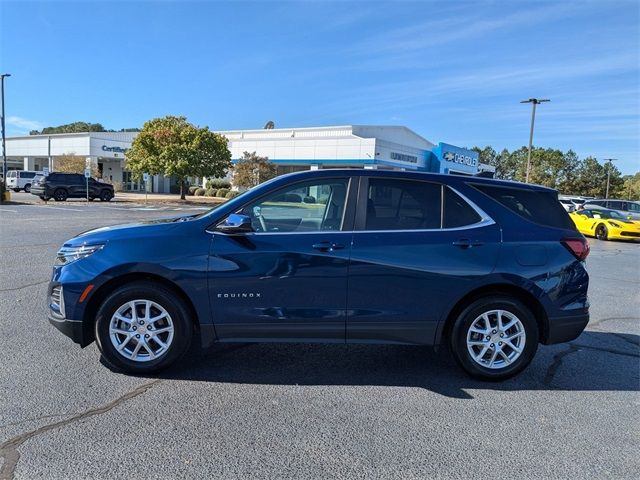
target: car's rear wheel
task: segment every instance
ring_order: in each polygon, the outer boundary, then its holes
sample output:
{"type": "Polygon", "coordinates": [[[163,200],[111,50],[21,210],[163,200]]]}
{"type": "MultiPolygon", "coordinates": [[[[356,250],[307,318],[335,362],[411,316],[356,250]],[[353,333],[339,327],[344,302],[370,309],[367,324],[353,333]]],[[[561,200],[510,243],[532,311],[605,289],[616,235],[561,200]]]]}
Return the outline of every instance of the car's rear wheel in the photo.
{"type": "Polygon", "coordinates": [[[459,314],[451,330],[450,344],[454,357],[463,369],[472,376],[479,379],[498,381],[507,379],[521,372],[532,360],[537,349],[539,336],[537,323],[531,311],[517,299],[505,296],[482,297],[472,303],[459,314]]]}
{"type": "Polygon", "coordinates": [[[68,197],[68,192],[64,189],[56,189],[54,192],[53,197],[55,201],[66,201],[68,197]]]}
{"type": "Polygon", "coordinates": [[[30,193],[31,191],[31,184],[27,184],[24,186],[24,190],[26,193],[30,193]]]}
{"type": "Polygon", "coordinates": [[[95,197],[90,197],[92,196],[88,197],[88,201],[89,201],[91,202],[95,200],[95,197]]]}
{"type": "Polygon", "coordinates": [[[107,297],[99,308],[96,318],[95,331],[97,343],[105,361],[114,369],[131,373],[149,373],[162,370],[175,363],[189,348],[193,332],[193,327],[188,309],[183,300],[170,289],[160,284],[148,282],[136,282],[119,288],[107,297]]]}
{"type": "Polygon", "coordinates": [[[103,190],[100,195],[100,200],[105,202],[109,202],[113,197],[111,191],[107,190],[103,190]]]}
{"type": "Polygon", "coordinates": [[[603,224],[601,224],[597,226],[596,231],[596,238],[600,240],[607,240],[608,238],[608,231],[607,227],[603,224]]]}

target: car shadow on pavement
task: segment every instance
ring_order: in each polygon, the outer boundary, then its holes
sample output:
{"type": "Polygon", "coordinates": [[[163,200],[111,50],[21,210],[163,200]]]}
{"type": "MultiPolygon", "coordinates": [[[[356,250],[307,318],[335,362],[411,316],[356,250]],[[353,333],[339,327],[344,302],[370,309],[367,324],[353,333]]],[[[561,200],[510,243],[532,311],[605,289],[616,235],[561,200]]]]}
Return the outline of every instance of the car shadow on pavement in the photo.
{"type": "Polygon", "coordinates": [[[503,382],[484,382],[471,379],[455,363],[450,353],[443,348],[436,352],[428,347],[396,345],[292,344],[219,344],[207,352],[192,356],[181,364],[154,377],[178,380],[250,384],[289,385],[303,385],[386,386],[423,388],[448,397],[464,399],[474,398],[468,390],[518,391],[523,390],[614,391],[640,391],[639,335],[588,331],[571,343],[549,346],[541,346],[531,365],[518,376],[503,382]]]}

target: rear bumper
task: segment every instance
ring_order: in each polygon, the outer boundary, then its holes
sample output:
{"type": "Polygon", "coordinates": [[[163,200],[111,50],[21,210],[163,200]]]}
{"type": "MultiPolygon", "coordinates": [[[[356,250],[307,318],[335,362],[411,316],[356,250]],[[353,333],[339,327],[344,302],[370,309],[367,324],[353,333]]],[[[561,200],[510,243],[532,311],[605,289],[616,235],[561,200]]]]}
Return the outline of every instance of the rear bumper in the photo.
{"type": "Polygon", "coordinates": [[[578,315],[555,317],[549,318],[548,323],[548,330],[546,338],[543,342],[545,344],[553,344],[567,342],[575,339],[583,332],[589,321],[589,312],[578,315]]]}

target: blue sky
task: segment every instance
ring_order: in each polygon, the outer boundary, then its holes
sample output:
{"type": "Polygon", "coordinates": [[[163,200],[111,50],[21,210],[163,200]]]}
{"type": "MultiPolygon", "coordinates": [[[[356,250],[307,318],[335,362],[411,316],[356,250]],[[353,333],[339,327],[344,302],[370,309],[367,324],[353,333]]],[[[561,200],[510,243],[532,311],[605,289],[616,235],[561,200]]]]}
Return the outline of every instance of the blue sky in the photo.
{"type": "Polygon", "coordinates": [[[16,136],[35,128],[81,120],[102,123],[106,128],[138,127],[149,118],[169,114],[185,115],[194,123],[216,129],[261,128],[268,119],[283,127],[347,124],[404,124],[432,141],[513,149],[527,144],[531,107],[518,102],[533,96],[552,100],[538,108],[534,143],[538,146],[575,150],[581,157],[619,158],[618,166],[625,174],[640,170],[639,6],[637,1],[557,2],[492,1],[352,2],[62,2],[0,1],[0,70],[14,75],[6,81],[7,134],[16,136]]]}

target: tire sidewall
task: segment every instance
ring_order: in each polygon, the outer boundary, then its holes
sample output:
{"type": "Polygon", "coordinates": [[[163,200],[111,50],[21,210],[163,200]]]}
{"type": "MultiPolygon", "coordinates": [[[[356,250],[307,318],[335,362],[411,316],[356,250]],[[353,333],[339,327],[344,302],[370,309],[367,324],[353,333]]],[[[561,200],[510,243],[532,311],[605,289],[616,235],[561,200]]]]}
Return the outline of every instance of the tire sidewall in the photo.
{"type": "Polygon", "coordinates": [[[149,373],[163,370],[178,361],[186,352],[190,346],[193,333],[193,325],[189,317],[189,312],[181,298],[172,291],[162,285],[150,282],[146,283],[136,283],[119,288],[107,297],[100,306],[96,315],[95,330],[96,343],[106,362],[116,370],[137,374],[149,373]],[[128,359],[119,354],[111,342],[109,331],[109,325],[113,314],[116,310],[129,301],[138,299],[150,300],[162,306],[170,314],[174,329],[174,339],[167,352],[157,359],[146,362],[136,362],[128,359]]]}
{"type": "Polygon", "coordinates": [[[596,237],[600,240],[607,240],[608,238],[608,230],[605,224],[599,224],[596,230],[596,237]],[[602,230],[602,234],[600,236],[599,233],[600,230],[602,230]]]}
{"type": "Polygon", "coordinates": [[[100,198],[100,200],[105,202],[109,202],[113,197],[110,191],[106,190],[105,190],[101,193],[100,198]]]}
{"type": "Polygon", "coordinates": [[[485,380],[504,380],[517,374],[527,367],[533,358],[537,350],[539,339],[539,331],[537,322],[530,310],[521,301],[508,297],[485,297],[472,302],[457,318],[452,329],[450,339],[450,345],[455,358],[462,368],[473,377],[485,380]],[[491,369],[480,365],[471,358],[467,348],[467,334],[471,325],[478,316],[490,310],[505,310],[517,316],[523,324],[526,336],[525,347],[522,353],[514,363],[502,369],[491,369]]]}
{"type": "Polygon", "coordinates": [[[63,189],[59,189],[55,191],[53,197],[55,201],[65,201],[68,197],[68,193],[63,189]]]}

